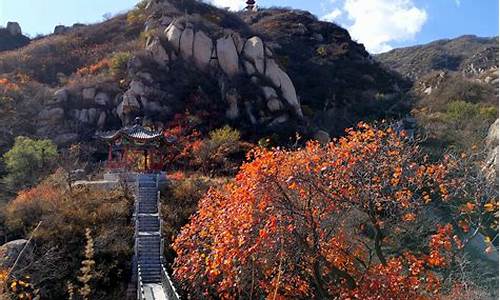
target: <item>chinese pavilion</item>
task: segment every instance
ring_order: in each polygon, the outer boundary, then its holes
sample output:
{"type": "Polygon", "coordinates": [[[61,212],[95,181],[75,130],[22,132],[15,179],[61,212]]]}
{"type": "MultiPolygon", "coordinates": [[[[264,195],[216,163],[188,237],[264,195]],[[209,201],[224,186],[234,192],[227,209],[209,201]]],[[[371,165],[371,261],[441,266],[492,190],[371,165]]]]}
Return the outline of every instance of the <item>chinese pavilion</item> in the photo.
{"type": "Polygon", "coordinates": [[[256,0],[247,0],[246,3],[247,7],[246,5],[246,10],[249,11],[254,11],[256,10],[255,1],[256,0]]]}
{"type": "Polygon", "coordinates": [[[124,127],[116,131],[110,132],[105,132],[97,134],[98,139],[108,144],[108,158],[105,166],[110,169],[129,170],[133,169],[143,172],[158,172],[162,170],[164,166],[164,154],[167,144],[173,142],[175,138],[166,138],[162,131],[152,130],[142,126],[140,118],[137,117],[133,125],[124,127]]]}

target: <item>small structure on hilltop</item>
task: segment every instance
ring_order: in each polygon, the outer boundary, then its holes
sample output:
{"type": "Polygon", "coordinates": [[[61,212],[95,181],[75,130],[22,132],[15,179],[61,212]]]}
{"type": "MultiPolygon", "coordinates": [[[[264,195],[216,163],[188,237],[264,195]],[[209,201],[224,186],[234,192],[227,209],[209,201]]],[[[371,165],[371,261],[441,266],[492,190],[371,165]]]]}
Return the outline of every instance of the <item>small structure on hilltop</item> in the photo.
{"type": "Polygon", "coordinates": [[[154,173],[162,170],[165,164],[165,159],[166,146],[175,141],[175,137],[165,137],[162,130],[153,130],[143,126],[140,118],[136,118],[133,125],[124,127],[116,131],[98,133],[96,138],[108,144],[108,158],[106,163],[106,167],[113,170],[134,171],[154,173]]]}
{"type": "Polygon", "coordinates": [[[247,0],[246,3],[247,4],[246,9],[248,11],[255,11],[256,9],[255,0],[247,0]]]}

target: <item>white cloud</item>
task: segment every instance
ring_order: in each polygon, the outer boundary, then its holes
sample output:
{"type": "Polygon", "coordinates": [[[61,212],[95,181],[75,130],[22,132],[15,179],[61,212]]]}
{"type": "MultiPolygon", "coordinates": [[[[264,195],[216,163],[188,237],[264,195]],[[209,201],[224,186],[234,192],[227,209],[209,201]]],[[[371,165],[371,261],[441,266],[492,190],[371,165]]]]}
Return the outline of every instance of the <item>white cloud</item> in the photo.
{"type": "Polygon", "coordinates": [[[247,2],[244,0],[206,0],[206,2],[210,3],[216,6],[223,8],[228,8],[233,11],[241,10],[242,9],[246,6],[245,2],[247,2]]]}
{"type": "Polygon", "coordinates": [[[332,22],[334,21],[342,15],[342,11],[340,9],[336,8],[329,13],[320,18],[325,21],[332,22]]]}
{"type": "Polygon", "coordinates": [[[353,38],[358,40],[363,43],[369,52],[376,53],[387,51],[392,49],[390,42],[398,41],[402,41],[414,38],[416,33],[420,31],[427,19],[427,14],[425,10],[417,8],[411,0],[346,0],[343,8],[352,24],[348,25],[348,29],[353,38]]]}
{"type": "Polygon", "coordinates": [[[367,50],[372,53],[379,53],[392,49],[391,43],[401,41],[412,39],[422,28],[427,19],[427,13],[424,9],[416,7],[412,0],[343,0],[343,6],[334,8],[331,12],[322,17],[323,20],[330,21],[342,19],[341,25],[347,28],[353,38],[354,39],[364,44],[367,50]]]}
{"type": "Polygon", "coordinates": [[[461,3],[461,0],[455,0],[455,3],[457,7],[460,7],[461,3]]]}

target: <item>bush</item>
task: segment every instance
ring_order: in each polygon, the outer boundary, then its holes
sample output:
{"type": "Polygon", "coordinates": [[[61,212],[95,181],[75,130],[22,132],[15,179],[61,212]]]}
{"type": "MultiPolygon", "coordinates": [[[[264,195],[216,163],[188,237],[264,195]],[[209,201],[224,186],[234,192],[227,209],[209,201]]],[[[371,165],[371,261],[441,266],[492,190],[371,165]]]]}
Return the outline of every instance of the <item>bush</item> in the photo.
{"type": "Polygon", "coordinates": [[[112,58],[111,57],[110,68],[111,72],[113,76],[120,78],[124,77],[126,74],[127,69],[127,65],[132,55],[130,52],[119,52],[115,54],[114,54],[112,58]]]}
{"type": "MultiPolygon", "coordinates": [[[[460,121],[464,121],[486,114],[486,116],[491,113],[491,108],[487,109],[486,107],[481,107],[480,105],[460,100],[461,101],[453,101],[448,103],[446,111],[446,116],[448,120],[457,122],[460,121]]],[[[493,117],[495,114],[494,109],[493,111],[493,117]]]]}
{"type": "Polygon", "coordinates": [[[136,4],[135,8],[128,13],[127,16],[127,21],[129,25],[133,25],[144,22],[145,18],[146,18],[145,11],[148,1],[146,0],[142,0],[137,4],[136,4]]]}
{"type": "Polygon", "coordinates": [[[8,174],[3,179],[6,188],[10,191],[14,191],[32,186],[39,182],[40,179],[49,174],[56,161],[57,155],[57,147],[49,140],[34,140],[27,137],[20,136],[15,139],[15,143],[11,150],[4,154],[3,159],[5,163],[8,174]]]}
{"type": "Polygon", "coordinates": [[[208,172],[212,173],[216,170],[223,173],[230,172],[236,168],[236,165],[231,161],[230,157],[240,151],[240,135],[239,131],[226,125],[222,128],[214,130],[209,133],[209,138],[204,140],[199,145],[193,149],[195,163],[201,166],[203,172],[208,173],[208,172]]]}
{"type": "Polygon", "coordinates": [[[29,275],[34,286],[40,290],[40,298],[45,299],[66,299],[66,282],[76,282],[82,260],[86,259],[83,252],[86,242],[85,235],[87,227],[91,230],[94,241],[94,261],[92,285],[94,289],[91,299],[123,299],[129,275],[132,247],[133,228],[130,224],[132,201],[122,190],[102,190],[83,187],[75,188],[72,193],[67,190],[62,179],[63,175],[58,173],[34,188],[21,192],[18,197],[8,204],[4,212],[7,226],[11,238],[23,238],[31,233],[35,225],[42,221],[41,225],[33,236],[34,254],[26,257],[16,270],[16,276],[29,275]]]}

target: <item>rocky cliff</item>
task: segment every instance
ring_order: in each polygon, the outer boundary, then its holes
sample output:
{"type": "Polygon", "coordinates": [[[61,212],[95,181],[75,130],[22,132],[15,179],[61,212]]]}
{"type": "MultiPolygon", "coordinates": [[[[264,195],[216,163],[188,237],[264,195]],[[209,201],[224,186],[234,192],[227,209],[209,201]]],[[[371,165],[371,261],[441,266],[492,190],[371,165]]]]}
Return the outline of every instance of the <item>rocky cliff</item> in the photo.
{"type": "Polygon", "coordinates": [[[138,115],[157,127],[163,127],[177,114],[188,112],[197,118],[202,132],[228,123],[242,131],[244,137],[253,139],[273,135],[286,137],[298,132],[306,136],[327,136],[342,133],[344,128],[362,120],[396,117],[406,113],[410,106],[404,95],[410,84],[394,72],[388,71],[372,58],[361,45],[353,41],[346,30],[334,24],[320,21],[308,12],[285,9],[265,9],[257,11],[233,13],[196,1],[171,0],[167,1],[150,1],[130,12],[102,23],[79,27],[75,30],[57,30],[57,34],[38,39],[16,53],[0,54],[0,75],[20,86],[17,94],[8,96],[33,109],[26,113],[20,105],[14,111],[29,121],[3,133],[7,136],[25,134],[51,138],[61,145],[83,140],[91,140],[96,130],[109,130],[127,124],[138,115]],[[126,61],[122,69],[115,67],[117,60],[126,61]],[[27,76],[29,85],[18,80],[27,76]],[[37,101],[27,97],[30,93],[36,96],[37,101]]]}

